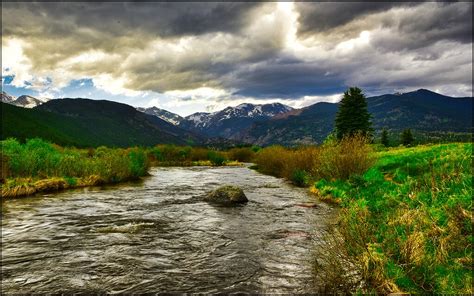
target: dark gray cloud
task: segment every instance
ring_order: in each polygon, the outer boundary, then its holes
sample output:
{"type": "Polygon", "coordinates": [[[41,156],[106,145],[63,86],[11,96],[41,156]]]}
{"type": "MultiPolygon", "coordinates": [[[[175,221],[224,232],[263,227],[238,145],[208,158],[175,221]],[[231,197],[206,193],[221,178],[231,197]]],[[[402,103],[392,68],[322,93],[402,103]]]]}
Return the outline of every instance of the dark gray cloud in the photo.
{"type": "Polygon", "coordinates": [[[427,46],[441,40],[451,40],[463,43],[472,43],[472,2],[372,2],[332,3],[326,2],[324,3],[298,3],[299,19],[300,24],[298,33],[304,37],[314,34],[325,36],[327,39],[338,40],[356,37],[363,30],[371,30],[379,28],[387,29],[387,33],[376,38],[373,43],[387,50],[399,51],[405,49],[415,49],[427,46]]]}
{"type": "MultiPolygon", "coordinates": [[[[202,88],[214,88],[208,93],[228,93],[238,98],[249,97],[257,99],[276,98],[289,100],[305,96],[329,95],[342,92],[347,86],[357,85],[370,90],[383,89],[402,89],[408,87],[440,87],[448,84],[450,91],[456,87],[465,90],[471,89],[472,69],[472,3],[397,2],[347,3],[296,3],[293,8],[292,3],[147,3],[143,2],[85,3],[2,3],[2,47],[11,47],[7,52],[16,53],[21,48],[22,55],[10,67],[19,67],[12,75],[29,78],[31,76],[50,77],[54,84],[64,85],[72,79],[92,79],[94,85],[108,91],[120,89],[157,92],[186,91],[202,88]]],[[[226,99],[222,95],[214,100],[226,99]]]]}
{"type": "Polygon", "coordinates": [[[382,12],[390,9],[394,7],[411,6],[419,4],[419,2],[412,3],[406,2],[335,2],[337,3],[325,2],[314,3],[312,2],[301,2],[297,4],[297,8],[300,14],[299,22],[300,21],[299,33],[304,34],[318,32],[325,32],[330,30],[347,24],[353,21],[374,13],[382,12]]]}
{"type": "Polygon", "coordinates": [[[416,9],[410,10],[405,13],[397,14],[397,18],[386,18],[382,25],[393,33],[389,35],[384,35],[374,40],[374,45],[382,47],[387,50],[396,51],[407,49],[413,50],[428,46],[440,41],[447,40],[463,43],[472,43],[472,3],[468,2],[459,2],[455,3],[429,3],[430,6],[420,6],[416,9]],[[429,7],[432,9],[425,9],[429,7]]]}
{"type": "Polygon", "coordinates": [[[286,59],[279,59],[269,60],[256,66],[242,66],[238,70],[227,77],[224,77],[224,85],[231,87],[235,87],[239,90],[234,94],[245,96],[260,98],[273,98],[292,99],[303,96],[312,94],[327,95],[341,92],[344,88],[344,81],[338,73],[331,73],[329,67],[313,63],[305,62],[298,60],[284,58],[286,59]]]}
{"type": "Polygon", "coordinates": [[[218,2],[200,3],[195,2],[185,3],[122,2],[69,2],[65,3],[45,2],[16,3],[11,2],[2,4],[4,12],[3,17],[4,34],[17,34],[42,33],[49,36],[54,35],[62,36],[67,33],[73,33],[79,29],[89,29],[115,35],[121,35],[127,32],[145,32],[152,35],[165,37],[211,33],[219,31],[224,32],[231,32],[238,31],[245,23],[246,18],[249,12],[261,4],[257,3],[222,3],[218,2]]]}

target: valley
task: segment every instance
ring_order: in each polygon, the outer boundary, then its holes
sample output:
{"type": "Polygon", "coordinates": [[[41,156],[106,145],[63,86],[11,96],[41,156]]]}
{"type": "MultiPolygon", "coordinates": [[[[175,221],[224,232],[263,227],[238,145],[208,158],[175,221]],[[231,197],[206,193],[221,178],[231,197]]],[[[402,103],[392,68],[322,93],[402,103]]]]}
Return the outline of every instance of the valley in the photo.
{"type": "MultiPolygon", "coordinates": [[[[298,110],[278,103],[260,105],[243,104],[211,113],[200,112],[184,117],[156,107],[146,108],[138,108],[113,102],[83,99],[58,99],[39,104],[30,110],[10,108],[12,97],[4,93],[2,97],[2,109],[8,110],[2,123],[5,127],[2,139],[10,137],[26,139],[25,135],[41,137],[65,145],[90,146],[94,147],[102,145],[125,147],[135,145],[152,145],[162,143],[189,144],[194,145],[205,144],[229,146],[242,144],[266,146],[276,144],[288,146],[319,144],[329,135],[334,128],[333,122],[337,113],[338,103],[320,102],[298,110]],[[83,140],[75,140],[68,138],[68,134],[83,135],[83,140]],[[116,135],[114,140],[109,136],[116,135]]],[[[371,114],[376,136],[384,129],[388,130],[393,146],[397,145],[401,131],[408,128],[412,129],[420,143],[460,141],[469,140],[472,129],[472,98],[457,98],[444,96],[428,90],[421,89],[416,91],[400,94],[390,94],[367,98],[368,109],[371,114]]]]}

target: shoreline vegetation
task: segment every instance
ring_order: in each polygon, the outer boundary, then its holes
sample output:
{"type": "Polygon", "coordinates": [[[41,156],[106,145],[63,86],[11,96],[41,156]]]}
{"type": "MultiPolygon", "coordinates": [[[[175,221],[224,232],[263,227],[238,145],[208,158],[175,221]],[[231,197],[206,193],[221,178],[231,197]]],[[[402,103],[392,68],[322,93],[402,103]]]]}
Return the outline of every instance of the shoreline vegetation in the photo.
{"type": "MultiPolygon", "coordinates": [[[[304,147],[297,149],[278,147],[264,148],[256,158],[256,169],[263,173],[285,178],[300,186],[308,187],[310,192],[320,200],[338,205],[340,209],[334,240],[342,244],[317,251],[316,257],[327,258],[331,274],[327,291],[352,293],[358,290],[363,293],[453,293],[472,294],[473,245],[472,186],[472,143],[429,144],[412,147],[386,147],[364,143],[363,138],[345,138],[338,143],[330,141],[319,147],[304,147]],[[365,284],[365,288],[354,287],[347,269],[348,265],[354,267],[365,284]],[[331,261],[339,261],[343,255],[345,264],[337,264],[331,261]]],[[[315,264],[315,270],[326,267],[315,264]]]]}
{"type": "Polygon", "coordinates": [[[225,152],[211,149],[197,147],[168,145],[159,145],[149,148],[138,147],[130,148],[108,148],[103,146],[96,148],[83,149],[58,146],[38,138],[34,138],[21,143],[15,139],[8,139],[1,142],[1,198],[12,198],[33,195],[37,193],[56,192],[65,189],[104,185],[135,180],[148,175],[148,171],[151,166],[237,166],[249,161],[253,155],[251,148],[233,148],[225,152]]]}
{"type": "MultiPolygon", "coordinates": [[[[360,276],[367,288],[355,288],[364,293],[388,293],[397,292],[420,293],[472,293],[472,248],[473,244],[472,225],[472,143],[429,144],[410,147],[385,147],[379,144],[369,144],[365,137],[356,135],[339,140],[329,137],[321,146],[303,146],[295,148],[287,148],[280,146],[260,147],[240,147],[222,151],[199,147],[160,145],[148,148],[109,148],[81,149],[61,147],[39,139],[31,139],[22,144],[13,138],[1,141],[2,155],[2,198],[27,195],[41,192],[127,181],[147,176],[150,166],[189,166],[198,165],[209,166],[240,165],[244,162],[254,162],[252,168],[262,173],[284,178],[301,187],[306,187],[320,201],[336,204],[340,209],[336,230],[344,242],[336,248],[339,253],[344,255],[360,276]]],[[[330,281],[338,283],[339,287],[327,287],[339,292],[348,268],[334,263],[331,268],[340,267],[330,281]]],[[[332,256],[329,250],[320,250],[318,256],[332,256]]],[[[355,292],[353,285],[345,292],[355,292]]]]}

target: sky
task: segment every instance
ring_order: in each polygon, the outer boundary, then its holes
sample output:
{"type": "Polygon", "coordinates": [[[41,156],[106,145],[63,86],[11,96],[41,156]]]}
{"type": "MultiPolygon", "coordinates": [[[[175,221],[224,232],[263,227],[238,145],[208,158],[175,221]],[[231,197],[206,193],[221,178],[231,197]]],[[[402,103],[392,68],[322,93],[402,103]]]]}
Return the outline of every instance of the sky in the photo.
{"type": "Polygon", "coordinates": [[[355,2],[316,2],[186,3],[111,2],[107,3],[52,2],[2,3],[2,89],[8,93],[17,96],[24,94],[50,98],[75,97],[112,100],[139,107],[156,106],[185,116],[198,111],[214,111],[245,102],[260,104],[278,102],[298,108],[322,101],[337,102],[349,86],[360,86],[367,96],[426,88],[449,96],[472,96],[472,2],[443,3],[439,2],[355,2]]]}

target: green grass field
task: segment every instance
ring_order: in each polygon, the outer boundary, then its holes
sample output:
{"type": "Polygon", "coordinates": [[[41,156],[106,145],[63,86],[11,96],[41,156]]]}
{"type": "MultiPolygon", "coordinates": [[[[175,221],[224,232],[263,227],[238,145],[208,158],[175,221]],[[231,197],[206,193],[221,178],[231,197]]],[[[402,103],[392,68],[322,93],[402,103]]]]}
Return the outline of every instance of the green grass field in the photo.
{"type": "Polygon", "coordinates": [[[375,153],[378,159],[375,165],[361,176],[353,176],[346,180],[320,180],[315,183],[313,190],[322,197],[337,201],[342,206],[339,229],[344,238],[348,253],[359,263],[364,278],[372,289],[383,293],[400,291],[404,292],[453,293],[472,293],[472,246],[473,241],[472,228],[472,143],[447,144],[419,146],[411,148],[395,148],[375,153]]]}

